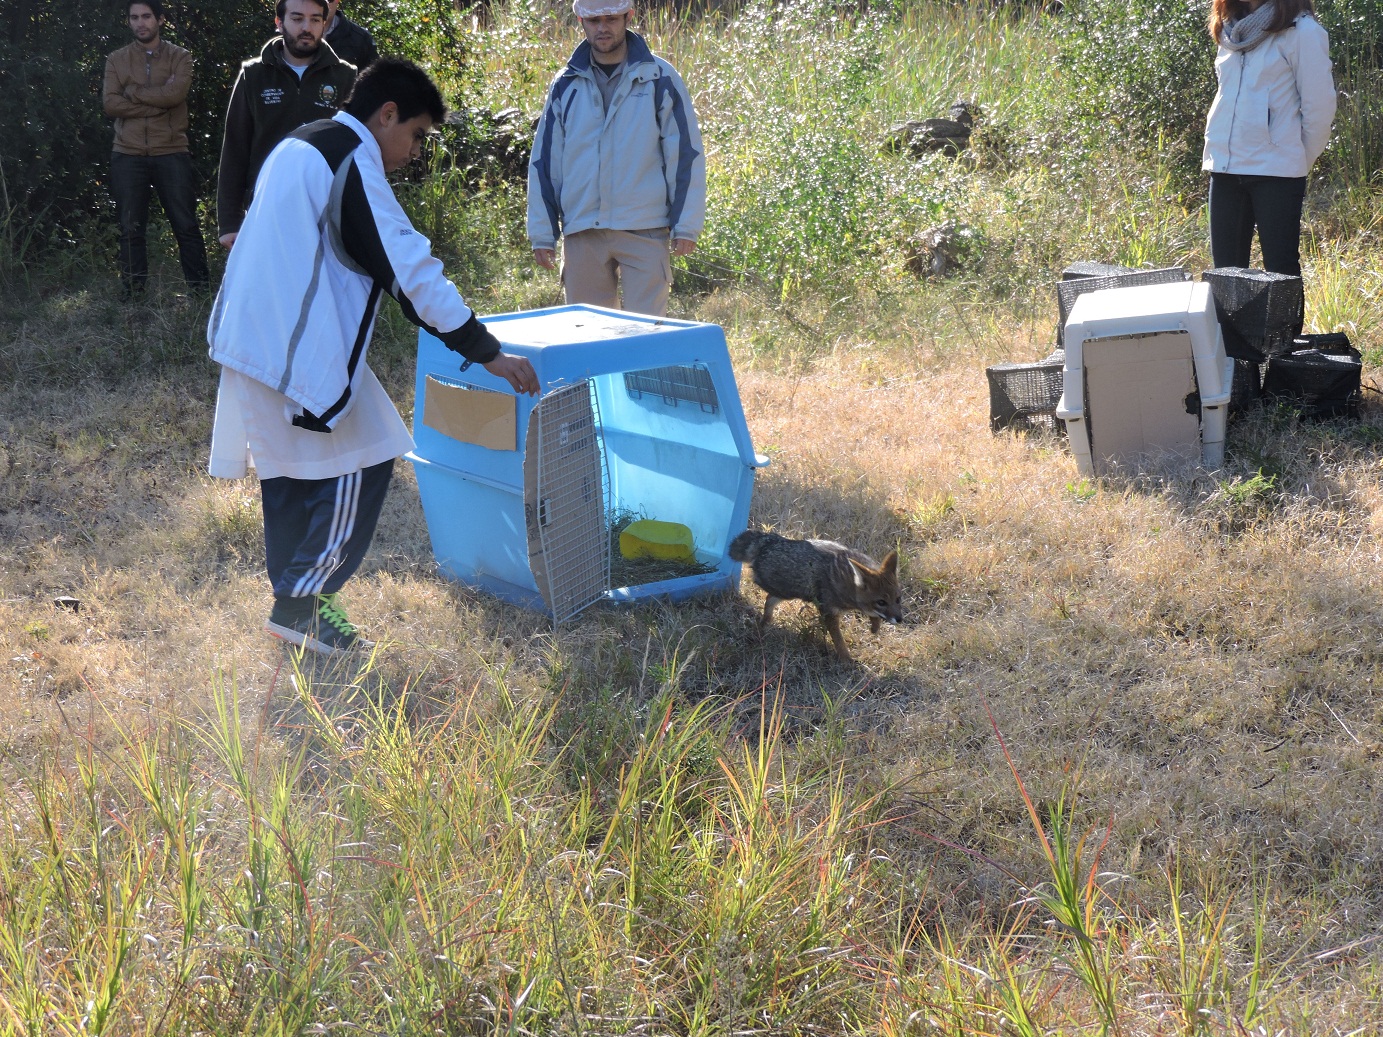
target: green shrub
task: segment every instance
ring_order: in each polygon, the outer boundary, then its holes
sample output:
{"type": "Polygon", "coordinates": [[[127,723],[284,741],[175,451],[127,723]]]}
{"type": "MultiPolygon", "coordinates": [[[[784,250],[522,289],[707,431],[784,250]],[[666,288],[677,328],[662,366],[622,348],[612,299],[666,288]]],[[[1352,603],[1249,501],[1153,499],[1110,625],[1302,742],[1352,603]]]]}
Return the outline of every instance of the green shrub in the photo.
{"type": "Polygon", "coordinates": [[[1074,116],[1088,135],[1144,143],[1161,133],[1173,136],[1190,169],[1198,169],[1204,118],[1215,92],[1214,49],[1205,27],[1210,5],[1205,0],[1079,0],[1066,6],[1066,16],[1060,23],[1060,61],[1072,74],[1068,98],[1074,116]]]}
{"type": "MultiPolygon", "coordinates": [[[[1206,28],[1210,4],[1205,0],[1071,0],[1061,23],[1061,59],[1072,74],[1071,109],[1090,135],[1145,145],[1159,135],[1182,157],[1184,174],[1199,170],[1204,121],[1216,89],[1214,66],[1216,50],[1206,28]]],[[[1378,69],[1383,50],[1383,3],[1378,0],[1317,0],[1317,17],[1330,35],[1336,83],[1343,100],[1336,138],[1323,160],[1323,170],[1348,175],[1377,168],[1383,133],[1377,123],[1377,98],[1383,91],[1378,69]]]]}
{"type": "Polygon", "coordinates": [[[0,108],[0,188],[0,218],[4,224],[11,261],[23,262],[25,254],[48,244],[70,218],[90,217],[104,201],[93,185],[102,182],[110,148],[110,133],[90,84],[93,74],[99,79],[100,69],[92,52],[32,52],[22,43],[0,43],[0,93],[11,101],[0,108]]]}
{"type": "Polygon", "coordinates": [[[463,5],[451,0],[349,0],[342,6],[350,17],[370,30],[381,54],[406,57],[427,67],[449,98],[467,92],[471,84],[470,60],[474,34],[469,13],[462,14],[463,5]]]}
{"type": "MultiPolygon", "coordinates": [[[[36,232],[22,236],[27,248],[40,247],[56,237],[73,238],[83,223],[108,210],[107,177],[113,129],[102,111],[101,92],[106,55],[130,41],[124,0],[95,4],[60,5],[21,0],[6,5],[0,19],[0,92],[15,102],[0,107],[0,216],[14,239],[13,226],[36,224],[36,232]]],[[[272,0],[167,0],[163,38],[192,51],[196,66],[189,104],[191,153],[205,180],[204,197],[212,195],[226,105],[241,62],[257,54],[275,31],[272,0]]],[[[372,30],[382,53],[398,53],[419,61],[433,72],[450,98],[466,90],[469,30],[451,0],[362,0],[346,4],[352,17],[372,30]]]]}
{"type": "Polygon", "coordinates": [[[1317,17],[1330,35],[1332,57],[1335,67],[1337,85],[1350,85],[1360,76],[1377,70],[1383,55],[1383,3],[1378,0],[1317,0],[1317,17]]]}
{"type": "Polygon", "coordinates": [[[874,271],[903,264],[908,238],[944,217],[950,196],[950,160],[916,163],[880,159],[878,142],[868,136],[869,106],[882,65],[881,44],[893,11],[879,4],[864,12],[823,0],[799,0],[785,4],[753,3],[731,25],[736,46],[719,54],[714,67],[692,86],[702,98],[702,128],[708,156],[708,225],[700,261],[766,281],[776,293],[785,295],[811,283],[823,287],[842,279],[868,280],[874,271]]]}
{"type": "Polygon", "coordinates": [[[1375,175],[1383,161],[1383,46],[1383,3],[1378,0],[1328,0],[1318,5],[1318,16],[1330,35],[1331,53],[1335,66],[1335,81],[1341,95],[1332,142],[1323,158],[1322,166],[1327,175],[1346,184],[1365,184],[1375,175]]]}

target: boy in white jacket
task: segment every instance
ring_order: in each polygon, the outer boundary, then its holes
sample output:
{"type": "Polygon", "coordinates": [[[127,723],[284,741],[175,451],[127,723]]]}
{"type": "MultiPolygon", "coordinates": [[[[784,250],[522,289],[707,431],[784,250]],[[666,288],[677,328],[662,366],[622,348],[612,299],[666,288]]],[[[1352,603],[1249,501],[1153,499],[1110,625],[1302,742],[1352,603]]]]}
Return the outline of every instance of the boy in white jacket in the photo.
{"type": "Polygon", "coordinates": [[[1253,236],[1257,229],[1265,270],[1300,276],[1300,223],[1307,174],[1327,144],[1336,105],[1327,34],[1311,14],[1311,0],[1213,0],[1208,28],[1219,47],[1216,63],[1218,89],[1206,123],[1203,168],[1211,172],[1210,199],[1211,248],[1215,267],[1248,267],[1253,236]]]}
{"type": "Polygon", "coordinates": [[[267,569],[275,600],[265,629],[292,643],[324,655],[369,646],[346,616],[336,594],[359,566],[370,545],[396,458],[412,448],[412,438],[365,359],[381,297],[392,295],[410,320],[520,392],[537,393],[537,376],[528,360],[502,353],[494,336],[478,321],[397,202],[384,175],[417,158],[423,138],[445,115],[440,93],[424,71],[406,60],[383,59],[360,75],[343,112],[296,130],[273,150],[259,174],[253,200],[238,237],[208,325],[209,356],[223,366],[209,468],[214,477],[241,478],[251,463],[259,474],[264,513],[267,569]]]}

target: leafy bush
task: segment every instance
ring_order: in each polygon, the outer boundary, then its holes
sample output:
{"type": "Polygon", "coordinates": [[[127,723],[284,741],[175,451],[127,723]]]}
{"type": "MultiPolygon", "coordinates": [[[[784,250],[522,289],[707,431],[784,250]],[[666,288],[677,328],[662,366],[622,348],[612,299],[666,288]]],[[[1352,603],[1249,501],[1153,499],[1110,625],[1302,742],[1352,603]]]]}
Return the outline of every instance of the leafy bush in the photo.
{"type": "Polygon", "coordinates": [[[1317,17],[1330,35],[1332,58],[1335,64],[1337,84],[1350,84],[1359,76],[1377,70],[1383,55],[1383,2],[1379,0],[1317,0],[1317,17]]]}
{"type": "MultiPolygon", "coordinates": [[[[1061,57],[1074,79],[1071,99],[1074,112],[1092,134],[1143,143],[1162,135],[1164,141],[1177,143],[1187,171],[1198,170],[1204,121],[1215,92],[1215,47],[1205,28],[1210,8],[1208,0],[1073,0],[1067,4],[1061,37],[1061,57]]],[[[1378,0],[1317,0],[1317,17],[1330,35],[1336,83],[1348,101],[1361,91],[1369,98],[1377,97],[1379,60],[1383,55],[1383,3],[1378,0]]],[[[1363,129],[1353,118],[1336,123],[1342,138],[1325,156],[1325,167],[1355,169],[1361,148],[1372,157],[1378,150],[1380,133],[1372,121],[1363,129]]]]}
{"type": "MultiPolygon", "coordinates": [[[[36,247],[58,235],[72,235],[82,223],[109,207],[106,184],[113,131],[102,111],[101,90],[106,55],[130,41],[124,0],[98,4],[56,5],[34,0],[17,0],[0,14],[0,91],[13,102],[0,107],[0,215],[9,229],[34,221],[41,232],[24,238],[36,247]]],[[[191,51],[196,64],[189,102],[190,146],[194,161],[208,181],[214,180],[226,104],[241,62],[255,55],[275,30],[271,0],[166,0],[164,38],[191,51]]],[[[449,96],[465,91],[469,32],[451,0],[364,0],[346,5],[352,17],[371,29],[382,52],[409,56],[432,70],[449,96]]]]}
{"type": "Polygon", "coordinates": [[[346,0],[342,11],[370,30],[381,54],[406,57],[428,68],[448,97],[468,94],[473,86],[470,60],[474,33],[469,15],[462,14],[463,5],[451,0],[346,0]]]}
{"type": "Polygon", "coordinates": [[[1383,163],[1383,54],[1383,3],[1378,0],[1326,0],[1318,5],[1318,16],[1329,34],[1337,87],[1341,92],[1334,137],[1322,163],[1328,174],[1341,181],[1356,184],[1367,183],[1383,163]]]}
{"type": "Polygon", "coordinates": [[[1061,62],[1070,70],[1073,83],[1069,94],[1074,114],[1089,133],[1133,141],[1155,139],[1158,133],[1170,134],[1184,146],[1178,150],[1198,169],[1199,141],[1215,89],[1214,50],[1205,27],[1210,5],[1205,0],[1079,0],[1068,4],[1061,25],[1061,62]]]}
{"type": "Polygon", "coordinates": [[[879,43],[892,12],[883,4],[863,12],[824,0],[799,0],[783,4],[754,2],[735,20],[732,31],[737,42],[693,88],[701,93],[702,127],[709,157],[708,209],[715,214],[704,239],[701,259],[764,280],[779,294],[788,294],[804,284],[866,278],[881,266],[899,267],[906,257],[903,243],[946,213],[950,160],[913,164],[879,159],[878,146],[861,131],[881,64],[879,43]]]}
{"type": "Polygon", "coordinates": [[[91,53],[75,53],[56,47],[50,52],[33,52],[23,43],[0,43],[0,93],[11,101],[0,108],[0,184],[0,215],[9,233],[25,223],[31,228],[24,239],[28,246],[40,246],[51,240],[59,216],[88,215],[100,206],[100,198],[92,189],[92,180],[100,180],[95,168],[110,153],[110,134],[90,85],[93,75],[99,79],[100,69],[91,53]]]}

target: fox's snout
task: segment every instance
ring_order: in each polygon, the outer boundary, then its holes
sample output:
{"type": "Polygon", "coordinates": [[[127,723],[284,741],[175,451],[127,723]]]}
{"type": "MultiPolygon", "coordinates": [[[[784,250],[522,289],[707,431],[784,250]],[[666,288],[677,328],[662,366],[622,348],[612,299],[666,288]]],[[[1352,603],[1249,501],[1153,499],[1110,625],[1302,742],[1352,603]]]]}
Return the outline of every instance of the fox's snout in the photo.
{"type": "Polygon", "coordinates": [[[883,621],[896,625],[903,621],[904,616],[900,605],[888,604],[889,605],[876,606],[869,610],[869,614],[883,621]]]}

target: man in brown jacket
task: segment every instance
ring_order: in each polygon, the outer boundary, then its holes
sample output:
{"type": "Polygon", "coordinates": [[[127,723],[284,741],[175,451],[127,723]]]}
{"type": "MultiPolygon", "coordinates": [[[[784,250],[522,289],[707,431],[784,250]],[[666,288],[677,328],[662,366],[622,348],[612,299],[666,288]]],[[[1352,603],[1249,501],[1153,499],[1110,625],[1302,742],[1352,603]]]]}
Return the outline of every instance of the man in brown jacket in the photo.
{"type": "Polygon", "coordinates": [[[205,246],[197,216],[196,178],[188,148],[188,109],[186,101],[191,81],[192,63],[189,52],[160,38],[164,20],[161,0],[129,0],[127,11],[134,42],[108,56],[105,68],[103,94],[104,114],[115,119],[115,139],[112,158],[111,184],[120,230],[120,270],[127,294],[134,295],[143,289],[148,275],[146,232],[151,189],[157,192],[177,242],[184,279],[192,289],[205,290],[209,279],[205,246]]]}

